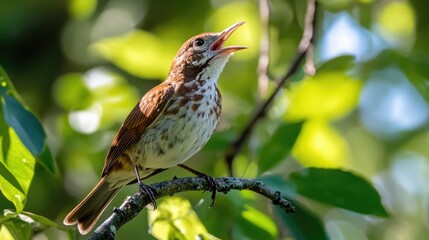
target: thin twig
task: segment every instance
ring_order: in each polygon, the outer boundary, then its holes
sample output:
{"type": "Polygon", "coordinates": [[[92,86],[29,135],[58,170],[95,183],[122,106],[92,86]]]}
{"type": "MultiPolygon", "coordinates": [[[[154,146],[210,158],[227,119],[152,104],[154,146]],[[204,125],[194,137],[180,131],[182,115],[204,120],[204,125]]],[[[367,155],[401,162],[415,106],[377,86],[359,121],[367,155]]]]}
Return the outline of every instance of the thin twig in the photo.
{"type": "MultiPolygon", "coordinates": [[[[121,206],[115,209],[111,216],[101,225],[96,229],[93,235],[89,238],[90,240],[107,239],[114,239],[117,231],[122,226],[138,215],[139,212],[144,209],[146,205],[150,203],[150,199],[146,195],[146,194],[139,191],[131,197],[127,198],[121,206]]],[[[287,212],[293,212],[294,208],[289,202],[281,196],[280,192],[275,191],[267,187],[260,180],[226,177],[216,178],[217,188],[218,192],[226,193],[233,189],[238,190],[250,190],[260,194],[272,200],[272,203],[279,206],[287,212]]],[[[179,178],[150,185],[156,190],[155,198],[158,199],[165,196],[170,196],[176,193],[187,191],[211,191],[211,185],[207,182],[205,178],[199,177],[189,177],[187,178],[179,178]]]]}
{"type": "Polygon", "coordinates": [[[310,43],[302,43],[307,45],[306,58],[304,69],[307,75],[313,76],[316,72],[316,70],[314,62],[314,38],[315,32],[316,10],[316,0],[312,5],[311,1],[309,1],[305,18],[305,27],[304,34],[308,34],[309,42],[310,43]]]}
{"type": "Polygon", "coordinates": [[[309,76],[314,76],[316,73],[316,68],[314,62],[314,45],[312,44],[310,44],[306,53],[306,61],[304,67],[304,69],[305,73],[309,76]]]}
{"type": "Polygon", "coordinates": [[[278,84],[275,90],[256,112],[253,117],[247,124],[242,132],[236,140],[231,143],[225,157],[229,171],[230,175],[233,175],[232,167],[233,161],[236,156],[239,152],[244,142],[249,136],[251,132],[254,128],[257,122],[264,117],[265,117],[267,110],[280,90],[281,90],[287,81],[292,75],[296,73],[300,63],[313,43],[314,31],[316,23],[317,1],[315,0],[309,0],[307,8],[306,17],[303,35],[300,42],[298,47],[294,58],[286,74],[277,80],[276,81],[278,84]]]}
{"type": "Polygon", "coordinates": [[[259,96],[261,99],[266,95],[268,86],[269,76],[268,78],[269,56],[269,51],[270,47],[269,40],[269,17],[270,15],[269,0],[259,0],[259,9],[261,25],[260,50],[259,54],[258,69],[258,74],[259,96]]]}

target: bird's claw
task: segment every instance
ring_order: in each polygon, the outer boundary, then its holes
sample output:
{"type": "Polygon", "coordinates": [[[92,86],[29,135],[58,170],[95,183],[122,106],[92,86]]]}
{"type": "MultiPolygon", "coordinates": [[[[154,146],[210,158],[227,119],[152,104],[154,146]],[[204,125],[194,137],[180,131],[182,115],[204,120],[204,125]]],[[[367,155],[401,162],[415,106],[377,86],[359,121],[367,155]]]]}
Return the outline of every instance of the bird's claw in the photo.
{"type": "Polygon", "coordinates": [[[140,182],[139,185],[139,190],[143,193],[144,193],[149,197],[150,201],[153,206],[154,211],[157,207],[156,198],[155,200],[156,189],[150,186],[144,184],[140,182]]]}
{"type": "Polygon", "coordinates": [[[218,187],[218,185],[214,178],[206,174],[203,174],[199,177],[202,177],[208,182],[210,190],[211,190],[212,194],[211,196],[212,202],[210,206],[211,208],[214,204],[218,187]]]}

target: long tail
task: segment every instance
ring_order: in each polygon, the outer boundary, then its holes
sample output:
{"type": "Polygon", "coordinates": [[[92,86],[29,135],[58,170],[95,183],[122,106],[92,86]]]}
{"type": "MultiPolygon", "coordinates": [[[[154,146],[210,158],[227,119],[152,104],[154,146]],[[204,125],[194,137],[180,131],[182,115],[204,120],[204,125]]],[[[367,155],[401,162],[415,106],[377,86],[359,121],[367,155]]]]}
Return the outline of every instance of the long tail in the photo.
{"type": "Polygon", "coordinates": [[[111,189],[106,181],[106,177],[103,177],[99,182],[83,200],[66,216],[63,222],[66,225],[73,225],[78,224],[78,229],[81,234],[84,235],[91,231],[94,226],[101,215],[113,198],[121,188],[111,189]]]}

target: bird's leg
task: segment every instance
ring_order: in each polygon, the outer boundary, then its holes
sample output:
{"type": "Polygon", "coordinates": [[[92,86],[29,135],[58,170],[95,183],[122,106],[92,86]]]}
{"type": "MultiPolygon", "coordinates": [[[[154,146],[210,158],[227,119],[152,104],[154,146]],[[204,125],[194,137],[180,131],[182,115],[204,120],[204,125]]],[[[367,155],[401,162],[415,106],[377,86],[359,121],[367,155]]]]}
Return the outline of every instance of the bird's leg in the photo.
{"type": "Polygon", "coordinates": [[[144,193],[148,196],[150,200],[152,205],[153,205],[153,209],[156,209],[157,207],[156,198],[155,200],[154,192],[156,192],[156,190],[150,186],[147,185],[142,182],[140,178],[139,173],[137,166],[134,166],[134,169],[139,187],[140,191],[144,193]]]}
{"type": "Polygon", "coordinates": [[[198,171],[183,164],[178,164],[178,166],[196,175],[196,176],[204,178],[208,183],[211,189],[212,194],[211,196],[212,202],[210,206],[211,208],[214,204],[215,198],[216,198],[217,186],[218,186],[214,178],[204,173],[198,171]]]}

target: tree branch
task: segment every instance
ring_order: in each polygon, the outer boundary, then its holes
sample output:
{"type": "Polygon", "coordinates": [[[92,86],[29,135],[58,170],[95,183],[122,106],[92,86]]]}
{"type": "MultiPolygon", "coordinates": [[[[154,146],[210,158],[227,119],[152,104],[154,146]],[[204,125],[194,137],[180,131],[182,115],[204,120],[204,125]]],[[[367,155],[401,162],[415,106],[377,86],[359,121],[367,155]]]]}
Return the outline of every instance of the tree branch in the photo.
{"type": "MultiPolygon", "coordinates": [[[[146,205],[150,203],[148,196],[140,191],[135,194],[127,198],[119,208],[115,208],[113,214],[101,225],[96,229],[93,235],[89,238],[90,240],[107,239],[114,239],[117,231],[123,225],[138,215],[139,212],[144,209],[146,205]]],[[[250,190],[260,194],[272,200],[272,203],[279,206],[287,212],[294,212],[294,208],[291,203],[282,197],[280,193],[265,186],[261,181],[253,179],[248,179],[228,177],[215,178],[215,180],[218,186],[217,191],[225,194],[231,190],[250,190]]],[[[170,196],[176,193],[188,191],[210,191],[211,187],[207,181],[201,177],[188,177],[186,178],[179,178],[150,185],[152,187],[156,190],[155,198],[158,199],[165,196],[170,196]]]]}
{"type": "Polygon", "coordinates": [[[298,47],[294,58],[288,70],[285,75],[276,80],[278,84],[275,90],[270,96],[255,113],[252,119],[251,118],[237,139],[231,143],[225,157],[230,174],[232,177],[232,165],[234,159],[241,149],[245,140],[249,137],[251,133],[258,121],[265,117],[267,111],[273,101],[280,90],[285,84],[297,71],[300,63],[305,56],[307,56],[306,69],[313,75],[315,71],[313,60],[309,58],[313,56],[312,51],[312,47],[314,40],[314,31],[316,24],[317,0],[308,0],[307,10],[305,20],[304,32],[298,47]]]}

